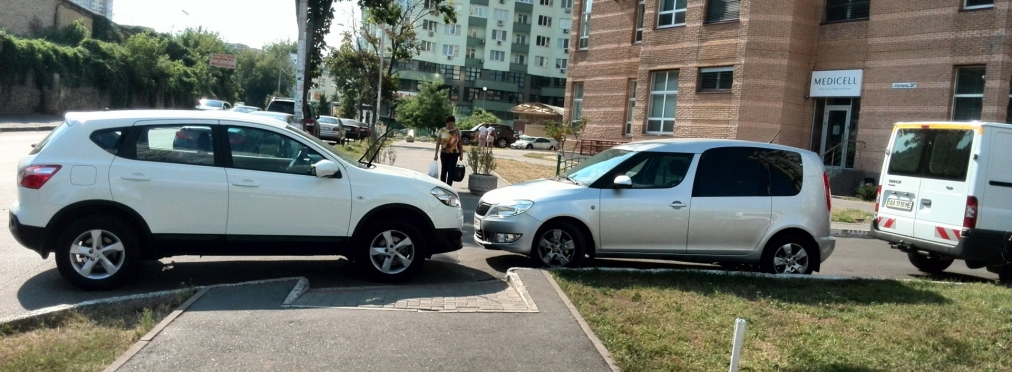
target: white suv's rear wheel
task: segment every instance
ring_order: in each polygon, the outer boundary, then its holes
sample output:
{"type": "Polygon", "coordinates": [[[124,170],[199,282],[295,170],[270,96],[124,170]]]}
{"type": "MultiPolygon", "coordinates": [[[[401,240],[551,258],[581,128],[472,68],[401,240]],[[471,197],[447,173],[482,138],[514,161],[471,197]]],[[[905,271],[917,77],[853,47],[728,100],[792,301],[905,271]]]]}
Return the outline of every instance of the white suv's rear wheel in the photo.
{"type": "Polygon", "coordinates": [[[122,284],[134,271],[137,261],[138,243],[134,233],[130,230],[128,225],[115,218],[104,216],[89,216],[72,223],[61,231],[57,240],[56,261],[59,271],[66,280],[83,289],[90,290],[102,290],[114,288],[122,284]]]}
{"type": "Polygon", "coordinates": [[[372,279],[383,282],[403,282],[415,275],[425,261],[422,252],[424,248],[424,241],[421,234],[411,225],[399,220],[383,220],[367,230],[363,240],[367,244],[361,248],[365,250],[357,259],[360,268],[372,279]]]}

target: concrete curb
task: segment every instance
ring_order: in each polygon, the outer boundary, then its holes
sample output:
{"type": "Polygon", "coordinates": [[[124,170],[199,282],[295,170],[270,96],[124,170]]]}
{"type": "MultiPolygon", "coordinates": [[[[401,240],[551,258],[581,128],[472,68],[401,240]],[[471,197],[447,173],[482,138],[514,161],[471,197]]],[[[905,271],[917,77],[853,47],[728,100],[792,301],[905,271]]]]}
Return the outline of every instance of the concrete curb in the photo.
{"type": "Polygon", "coordinates": [[[528,307],[531,312],[539,312],[536,304],[523,283],[519,275],[516,271],[519,269],[526,270],[532,270],[534,269],[522,268],[509,268],[507,272],[505,280],[510,286],[514,288],[528,307]]]}
{"type": "Polygon", "coordinates": [[[204,288],[192,296],[173,311],[154,327],[129,349],[103,371],[114,372],[120,368],[139,352],[158,334],[195,302],[208,292],[210,288],[204,288]]]}
{"type": "Polygon", "coordinates": [[[552,286],[571,313],[583,331],[600,355],[611,369],[616,372],[620,371],[610,353],[592,330],[589,325],[562,290],[551,274],[548,271],[540,270],[552,286]]]}
{"type": "Polygon", "coordinates": [[[854,238],[875,239],[871,237],[868,230],[837,229],[831,229],[831,236],[835,237],[848,238],[854,238]]]}
{"type": "Polygon", "coordinates": [[[300,277],[299,281],[296,284],[291,291],[282,304],[283,308],[291,307],[291,304],[309,290],[309,283],[308,279],[304,277],[300,277]]]}

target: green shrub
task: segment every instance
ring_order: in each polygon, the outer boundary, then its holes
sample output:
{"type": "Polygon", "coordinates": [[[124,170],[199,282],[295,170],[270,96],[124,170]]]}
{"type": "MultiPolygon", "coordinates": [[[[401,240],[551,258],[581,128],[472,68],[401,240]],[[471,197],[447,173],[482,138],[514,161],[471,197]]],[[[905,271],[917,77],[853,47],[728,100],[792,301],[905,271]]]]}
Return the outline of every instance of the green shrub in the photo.
{"type": "Polygon", "coordinates": [[[856,189],[856,196],[863,200],[868,201],[874,201],[877,196],[877,185],[870,183],[864,183],[856,189]]]}

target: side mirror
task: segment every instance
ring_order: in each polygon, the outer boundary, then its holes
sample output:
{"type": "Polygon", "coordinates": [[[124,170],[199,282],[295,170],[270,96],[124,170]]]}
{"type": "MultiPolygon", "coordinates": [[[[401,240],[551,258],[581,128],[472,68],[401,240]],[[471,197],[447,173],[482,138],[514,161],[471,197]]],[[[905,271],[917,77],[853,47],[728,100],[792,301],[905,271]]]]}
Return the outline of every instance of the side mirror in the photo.
{"type": "Polygon", "coordinates": [[[320,178],[330,178],[336,174],[339,175],[340,167],[335,163],[329,160],[321,160],[314,165],[313,170],[314,175],[320,178]]]}
{"type": "Polygon", "coordinates": [[[619,175],[614,179],[613,183],[613,187],[617,189],[624,189],[632,187],[632,182],[631,178],[625,175],[619,175]]]}

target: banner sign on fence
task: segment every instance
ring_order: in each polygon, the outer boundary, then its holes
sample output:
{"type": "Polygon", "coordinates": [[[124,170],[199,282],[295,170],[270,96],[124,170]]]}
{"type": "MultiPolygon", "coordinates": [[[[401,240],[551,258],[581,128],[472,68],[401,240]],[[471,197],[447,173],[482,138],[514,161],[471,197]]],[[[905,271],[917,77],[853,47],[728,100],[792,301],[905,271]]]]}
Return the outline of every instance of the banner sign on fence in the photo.
{"type": "Polygon", "coordinates": [[[236,58],[234,55],[220,54],[211,54],[210,61],[210,66],[234,69],[236,68],[236,58]]]}

